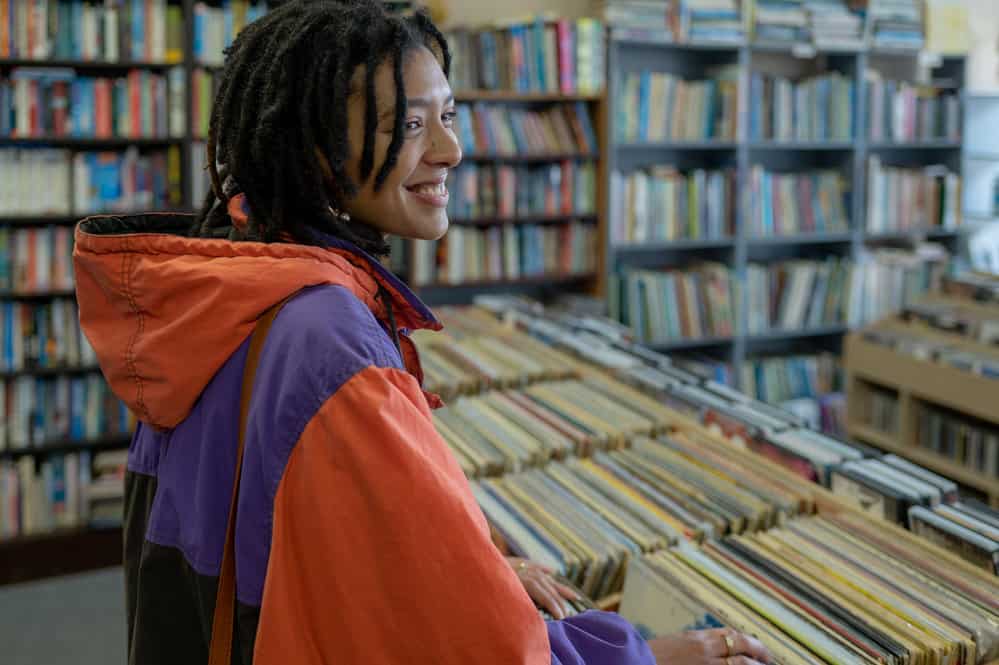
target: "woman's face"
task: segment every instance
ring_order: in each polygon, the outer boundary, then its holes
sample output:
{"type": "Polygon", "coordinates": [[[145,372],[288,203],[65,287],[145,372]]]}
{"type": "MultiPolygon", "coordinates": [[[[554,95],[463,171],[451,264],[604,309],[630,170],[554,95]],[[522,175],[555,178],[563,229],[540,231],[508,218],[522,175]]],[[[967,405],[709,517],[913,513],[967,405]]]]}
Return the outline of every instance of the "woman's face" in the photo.
{"type": "Polygon", "coordinates": [[[408,104],[403,126],[403,142],[395,165],[378,191],[374,190],[376,176],[384,161],[392,136],[395,117],[396,91],[391,63],[383,63],[377,70],[374,79],[378,118],[374,134],[374,167],[368,179],[362,183],[360,176],[360,163],[364,140],[365,97],[363,93],[365,70],[361,66],[354,74],[348,108],[349,158],[346,165],[347,173],[359,186],[357,194],[342,207],[353,218],[386,233],[414,239],[438,239],[445,233],[448,227],[446,208],[449,197],[445,182],[449,170],[460,163],[462,153],[454,131],[455,111],[453,95],[439,63],[427,48],[416,48],[406,54],[403,69],[404,87],[408,104]]]}

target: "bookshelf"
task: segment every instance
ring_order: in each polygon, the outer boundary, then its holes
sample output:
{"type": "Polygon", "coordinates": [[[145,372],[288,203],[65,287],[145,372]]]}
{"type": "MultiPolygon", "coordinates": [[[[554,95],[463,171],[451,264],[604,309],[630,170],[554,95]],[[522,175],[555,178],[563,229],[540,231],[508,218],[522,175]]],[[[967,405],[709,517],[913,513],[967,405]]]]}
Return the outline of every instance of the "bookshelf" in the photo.
{"type": "MultiPolygon", "coordinates": [[[[738,82],[737,129],[734,140],[708,138],[686,141],[637,141],[608,131],[605,162],[608,173],[628,173],[665,164],[685,173],[695,169],[734,169],[741,193],[734,211],[736,234],[731,238],[621,243],[614,238],[613,201],[603,210],[607,220],[605,282],[611,284],[625,269],[671,269],[702,261],[721,262],[732,271],[733,279],[743,284],[748,264],[805,258],[819,260],[831,256],[856,260],[869,248],[912,245],[919,240],[933,240],[955,253],[962,236],[960,228],[920,228],[872,232],[867,230],[868,159],[877,156],[885,166],[914,168],[941,163],[954,173],[962,174],[962,141],[950,138],[906,141],[868,139],[866,71],[876,71],[885,79],[914,82],[930,80],[941,89],[963,89],[965,58],[944,56],[921,70],[919,53],[858,48],[826,50],[781,44],[719,43],[684,44],[649,38],[635,40],[611,29],[608,44],[608,116],[619,119],[638,104],[626,94],[627,76],[647,71],[700,81],[725,68],[738,82]],[[832,74],[847,79],[853,91],[854,103],[850,110],[851,138],[784,140],[762,137],[750,127],[752,108],[762,101],[751,94],[753,75],[783,76],[793,81],[832,74]],[[750,210],[741,197],[750,188],[752,168],[761,165],[769,174],[825,170],[840,173],[846,189],[846,228],[759,236],[749,233],[750,210]]],[[[785,354],[817,347],[838,352],[848,328],[845,322],[752,334],[747,333],[748,289],[739,289],[740,317],[732,337],[646,341],[650,347],[663,351],[698,351],[730,365],[737,380],[746,361],[759,353],[785,354]]]]}
{"type": "MultiPolygon", "coordinates": [[[[999,387],[994,379],[930,360],[923,360],[865,338],[861,332],[854,332],[846,339],[845,372],[847,387],[847,428],[850,436],[923,465],[983,494],[993,506],[999,506],[999,476],[962,464],[953,457],[920,444],[921,437],[932,438],[931,427],[920,419],[922,410],[940,410],[984,428],[999,428],[995,407],[999,387]],[[873,421],[867,411],[875,393],[887,396],[891,406],[891,425],[873,421]]],[[[996,359],[995,348],[955,334],[938,332],[917,324],[888,319],[865,329],[918,336],[969,352],[983,354],[996,359]]],[[[970,435],[962,434],[954,447],[954,456],[964,455],[971,445],[970,435]],[[964,436],[968,436],[966,449],[964,436]]],[[[950,445],[941,441],[933,445],[950,445]]]]}

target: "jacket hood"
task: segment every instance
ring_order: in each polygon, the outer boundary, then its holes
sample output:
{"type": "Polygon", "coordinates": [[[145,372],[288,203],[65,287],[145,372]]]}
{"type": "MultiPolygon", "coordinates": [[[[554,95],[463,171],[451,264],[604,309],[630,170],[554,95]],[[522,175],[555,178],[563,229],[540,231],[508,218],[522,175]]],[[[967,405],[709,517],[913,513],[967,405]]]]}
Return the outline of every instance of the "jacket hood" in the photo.
{"type": "Polygon", "coordinates": [[[147,214],[143,215],[89,217],[78,224],[75,235],[74,264],[81,328],[96,352],[102,370],[116,395],[143,421],[158,428],[173,428],[187,416],[200,394],[218,370],[251,333],[257,321],[268,309],[305,287],[327,284],[345,286],[369,307],[378,319],[385,321],[388,308],[379,293],[386,291],[399,329],[440,329],[440,324],[411,291],[377,261],[352,244],[317,234],[318,246],[283,243],[236,242],[185,237],[194,217],[186,214],[147,214]]]}

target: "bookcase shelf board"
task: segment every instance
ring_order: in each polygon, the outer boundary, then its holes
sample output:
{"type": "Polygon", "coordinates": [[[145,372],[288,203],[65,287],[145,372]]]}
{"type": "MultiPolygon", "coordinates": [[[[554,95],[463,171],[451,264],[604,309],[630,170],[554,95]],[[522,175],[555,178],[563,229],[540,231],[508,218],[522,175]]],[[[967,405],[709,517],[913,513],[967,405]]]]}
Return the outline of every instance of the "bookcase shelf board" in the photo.
{"type": "Polygon", "coordinates": [[[753,151],[775,151],[796,152],[819,151],[853,151],[855,148],[855,143],[848,141],[813,141],[793,142],[771,141],[749,141],[748,148],[753,151]]]}
{"type": "Polygon", "coordinates": [[[120,528],[100,529],[82,529],[62,530],[44,534],[23,536],[8,540],[0,540],[0,585],[16,583],[117,565],[122,563],[122,532],[120,528]]]}
{"type": "Polygon", "coordinates": [[[714,337],[712,338],[682,339],[642,343],[646,346],[656,351],[663,352],[693,350],[731,346],[734,342],[734,338],[728,337],[714,337]]]}
{"type": "Polygon", "coordinates": [[[95,365],[90,366],[64,367],[36,368],[5,372],[0,372],[0,380],[7,380],[30,376],[39,377],[50,377],[68,375],[77,375],[91,373],[100,371],[99,366],[95,365]]]}
{"type": "Polygon", "coordinates": [[[598,159],[598,155],[591,153],[567,153],[563,154],[534,154],[512,155],[482,154],[463,155],[463,161],[507,163],[537,163],[582,160],[594,160],[598,159]]]}
{"type": "Polygon", "coordinates": [[[833,232],[831,233],[805,233],[786,235],[759,236],[747,238],[747,243],[752,246],[810,245],[837,244],[853,243],[853,234],[846,232],[833,232]]]}
{"type": "Polygon", "coordinates": [[[436,283],[420,285],[415,287],[419,292],[458,288],[509,287],[539,285],[567,285],[591,280],[596,278],[596,273],[584,273],[576,275],[541,275],[514,279],[469,281],[457,284],[445,283],[436,283]]]}
{"type": "Polygon", "coordinates": [[[55,290],[57,291],[33,292],[28,293],[24,292],[18,292],[0,291],[0,301],[5,300],[32,301],[46,301],[59,298],[75,298],[75,290],[55,290]]]}
{"type": "Polygon", "coordinates": [[[645,35],[632,35],[614,29],[611,34],[611,41],[615,44],[623,46],[642,47],[656,47],[664,50],[671,50],[695,52],[713,52],[736,53],[746,46],[743,42],[713,42],[707,41],[679,42],[675,41],[664,32],[662,40],[651,34],[645,35]]]}
{"type": "Polygon", "coordinates": [[[528,224],[562,223],[571,221],[588,222],[598,222],[597,214],[581,214],[577,215],[567,214],[565,215],[531,215],[509,218],[495,217],[473,218],[449,217],[449,223],[453,225],[482,226],[528,224]]]}
{"type": "Polygon", "coordinates": [[[870,150],[882,152],[893,151],[938,150],[960,150],[963,142],[950,140],[920,140],[922,141],[898,142],[874,142],[867,144],[870,150]]]}
{"type": "Polygon", "coordinates": [[[620,150],[653,152],[664,151],[735,151],[738,146],[738,142],[715,140],[704,140],[702,141],[674,141],[652,142],[622,142],[615,147],[620,150]]]}
{"type": "Polygon", "coordinates": [[[29,448],[19,449],[8,449],[0,450],[0,459],[14,459],[26,456],[44,456],[56,454],[63,454],[87,451],[95,452],[128,448],[131,440],[129,436],[109,436],[85,441],[57,441],[29,448]]]}
{"type": "Polygon", "coordinates": [[[786,55],[804,59],[808,59],[824,55],[859,55],[867,50],[862,44],[854,47],[830,47],[818,48],[810,44],[799,44],[756,42],[749,44],[749,50],[753,53],[786,55]]]}
{"type": "Polygon", "coordinates": [[[844,325],[830,325],[814,328],[809,328],[785,330],[771,330],[766,332],[749,334],[747,337],[747,343],[789,340],[835,336],[840,336],[847,332],[848,328],[844,325]]]}
{"type": "Polygon", "coordinates": [[[602,95],[592,94],[541,93],[543,92],[530,93],[502,90],[454,90],[455,101],[459,103],[480,101],[487,102],[532,103],[568,103],[580,101],[587,102],[594,102],[602,100],[602,95]]]}
{"type": "Polygon", "coordinates": [[[130,69],[138,69],[161,70],[176,67],[183,66],[183,62],[151,62],[126,60],[110,61],[85,60],[73,59],[50,59],[0,58],[0,68],[26,67],[35,68],[68,68],[90,72],[118,72],[130,69]]]}
{"type": "Polygon", "coordinates": [[[611,247],[611,252],[617,254],[630,254],[654,252],[689,251],[701,249],[728,248],[732,247],[736,242],[734,238],[716,238],[714,239],[684,239],[668,241],[657,241],[637,243],[618,244],[611,247]]]}
{"type": "Polygon", "coordinates": [[[15,146],[21,145],[35,147],[59,147],[85,149],[107,149],[126,148],[130,146],[145,147],[158,147],[181,144],[186,140],[178,137],[146,137],[136,138],[124,137],[102,138],[52,137],[20,137],[6,136],[0,138],[0,148],[6,145],[15,146]]]}
{"type": "Polygon", "coordinates": [[[961,235],[961,229],[913,229],[909,230],[885,232],[865,232],[864,237],[864,241],[869,242],[913,241],[924,238],[943,240],[957,237],[961,235]]]}

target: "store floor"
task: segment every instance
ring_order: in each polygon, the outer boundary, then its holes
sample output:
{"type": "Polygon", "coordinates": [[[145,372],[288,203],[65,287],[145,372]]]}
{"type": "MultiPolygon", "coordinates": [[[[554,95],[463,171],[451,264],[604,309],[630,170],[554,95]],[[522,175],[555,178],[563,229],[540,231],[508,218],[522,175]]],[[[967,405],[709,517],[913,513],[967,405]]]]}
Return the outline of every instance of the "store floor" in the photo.
{"type": "Polygon", "coordinates": [[[0,587],[0,662],[7,665],[125,665],[126,638],[123,575],[119,567],[25,584],[0,587]]]}

